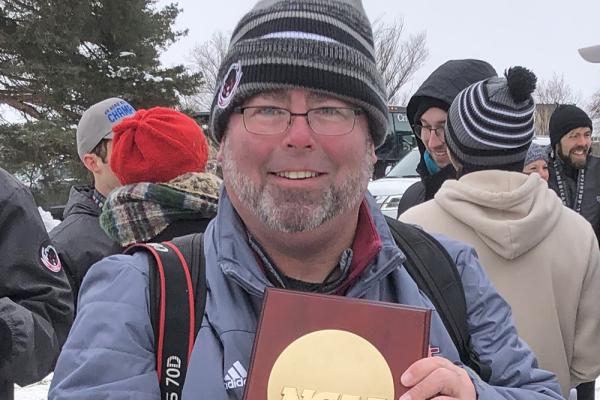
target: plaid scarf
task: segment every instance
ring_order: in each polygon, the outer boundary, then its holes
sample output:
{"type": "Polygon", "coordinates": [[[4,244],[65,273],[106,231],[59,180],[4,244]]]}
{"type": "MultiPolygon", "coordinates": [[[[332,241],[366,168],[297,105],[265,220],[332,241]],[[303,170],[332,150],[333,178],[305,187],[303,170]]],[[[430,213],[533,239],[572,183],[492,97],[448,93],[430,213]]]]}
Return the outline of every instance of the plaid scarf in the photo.
{"type": "Polygon", "coordinates": [[[221,179],[211,173],[186,173],[166,183],[159,184],[146,182],[127,185],[117,188],[110,193],[104,205],[100,218],[100,223],[105,232],[114,240],[124,246],[139,242],[145,242],[155,237],[175,221],[193,218],[211,218],[216,215],[221,179]]]}

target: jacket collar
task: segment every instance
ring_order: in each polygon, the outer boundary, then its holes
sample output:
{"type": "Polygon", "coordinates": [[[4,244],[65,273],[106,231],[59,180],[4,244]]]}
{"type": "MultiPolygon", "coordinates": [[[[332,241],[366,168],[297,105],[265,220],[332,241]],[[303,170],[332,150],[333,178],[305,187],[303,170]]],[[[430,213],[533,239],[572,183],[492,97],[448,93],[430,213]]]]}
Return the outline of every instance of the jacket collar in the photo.
{"type": "MultiPolygon", "coordinates": [[[[262,296],[265,288],[273,286],[266,277],[258,262],[254,252],[248,242],[248,236],[244,225],[233,206],[224,188],[221,194],[217,216],[213,222],[212,237],[210,241],[214,244],[217,256],[217,264],[225,276],[233,280],[248,292],[256,296],[262,296]]],[[[367,215],[360,219],[362,224],[369,223],[368,227],[363,226],[359,233],[367,236],[375,234],[380,237],[379,243],[371,243],[363,249],[359,249],[355,256],[359,265],[362,261],[366,267],[349,277],[349,281],[344,290],[349,295],[357,297],[381,279],[397,268],[405,258],[394,242],[384,217],[378,209],[375,200],[367,193],[362,206],[367,215]],[[361,261],[361,257],[368,258],[361,261]]]]}

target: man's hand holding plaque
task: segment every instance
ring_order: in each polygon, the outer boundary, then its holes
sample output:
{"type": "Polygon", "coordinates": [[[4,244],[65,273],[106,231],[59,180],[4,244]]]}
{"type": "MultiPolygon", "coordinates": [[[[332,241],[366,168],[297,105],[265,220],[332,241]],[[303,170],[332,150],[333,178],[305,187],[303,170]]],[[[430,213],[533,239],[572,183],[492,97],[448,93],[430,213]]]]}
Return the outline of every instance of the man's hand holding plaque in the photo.
{"type": "Polygon", "coordinates": [[[352,299],[344,297],[309,294],[277,289],[269,289],[266,296],[252,358],[244,400],[395,400],[408,390],[401,380],[401,376],[411,365],[414,379],[419,382],[412,393],[417,396],[428,391],[427,378],[421,378],[428,369],[428,363],[419,364],[418,360],[428,357],[429,339],[430,310],[387,303],[352,299]]]}
{"type": "Polygon", "coordinates": [[[401,381],[404,386],[412,388],[398,400],[424,400],[428,399],[447,400],[455,399],[466,400],[476,400],[476,392],[470,377],[465,370],[442,357],[432,357],[419,360],[414,363],[402,374],[401,381]]]}

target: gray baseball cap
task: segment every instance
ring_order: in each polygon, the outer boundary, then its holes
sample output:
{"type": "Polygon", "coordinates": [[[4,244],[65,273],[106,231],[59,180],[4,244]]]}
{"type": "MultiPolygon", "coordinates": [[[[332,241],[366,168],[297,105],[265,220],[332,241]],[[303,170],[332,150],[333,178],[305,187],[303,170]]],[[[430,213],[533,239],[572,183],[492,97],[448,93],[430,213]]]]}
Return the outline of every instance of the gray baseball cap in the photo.
{"type": "Polygon", "coordinates": [[[595,45],[597,46],[592,46],[579,49],[580,54],[586,61],[594,63],[600,63],[600,45],[595,45]]]}
{"type": "Polygon", "coordinates": [[[112,128],[123,119],[134,114],[135,110],[129,103],[122,99],[118,98],[109,98],[93,105],[83,113],[77,128],[76,137],[78,156],[82,159],[85,154],[89,153],[104,139],[111,139],[113,134],[112,128]]]}

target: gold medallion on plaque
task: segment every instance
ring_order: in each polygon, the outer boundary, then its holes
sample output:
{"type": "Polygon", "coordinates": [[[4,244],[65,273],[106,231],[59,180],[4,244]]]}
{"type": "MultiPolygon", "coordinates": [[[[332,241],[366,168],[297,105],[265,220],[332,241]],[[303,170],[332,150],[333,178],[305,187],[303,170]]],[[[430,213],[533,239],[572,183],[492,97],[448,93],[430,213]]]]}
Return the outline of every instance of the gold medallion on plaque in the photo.
{"type": "Polygon", "coordinates": [[[267,400],[395,400],[393,376],[390,367],[379,350],[364,338],[348,331],[329,329],[309,333],[297,339],[287,346],[274,363],[268,381],[267,400]]]}

